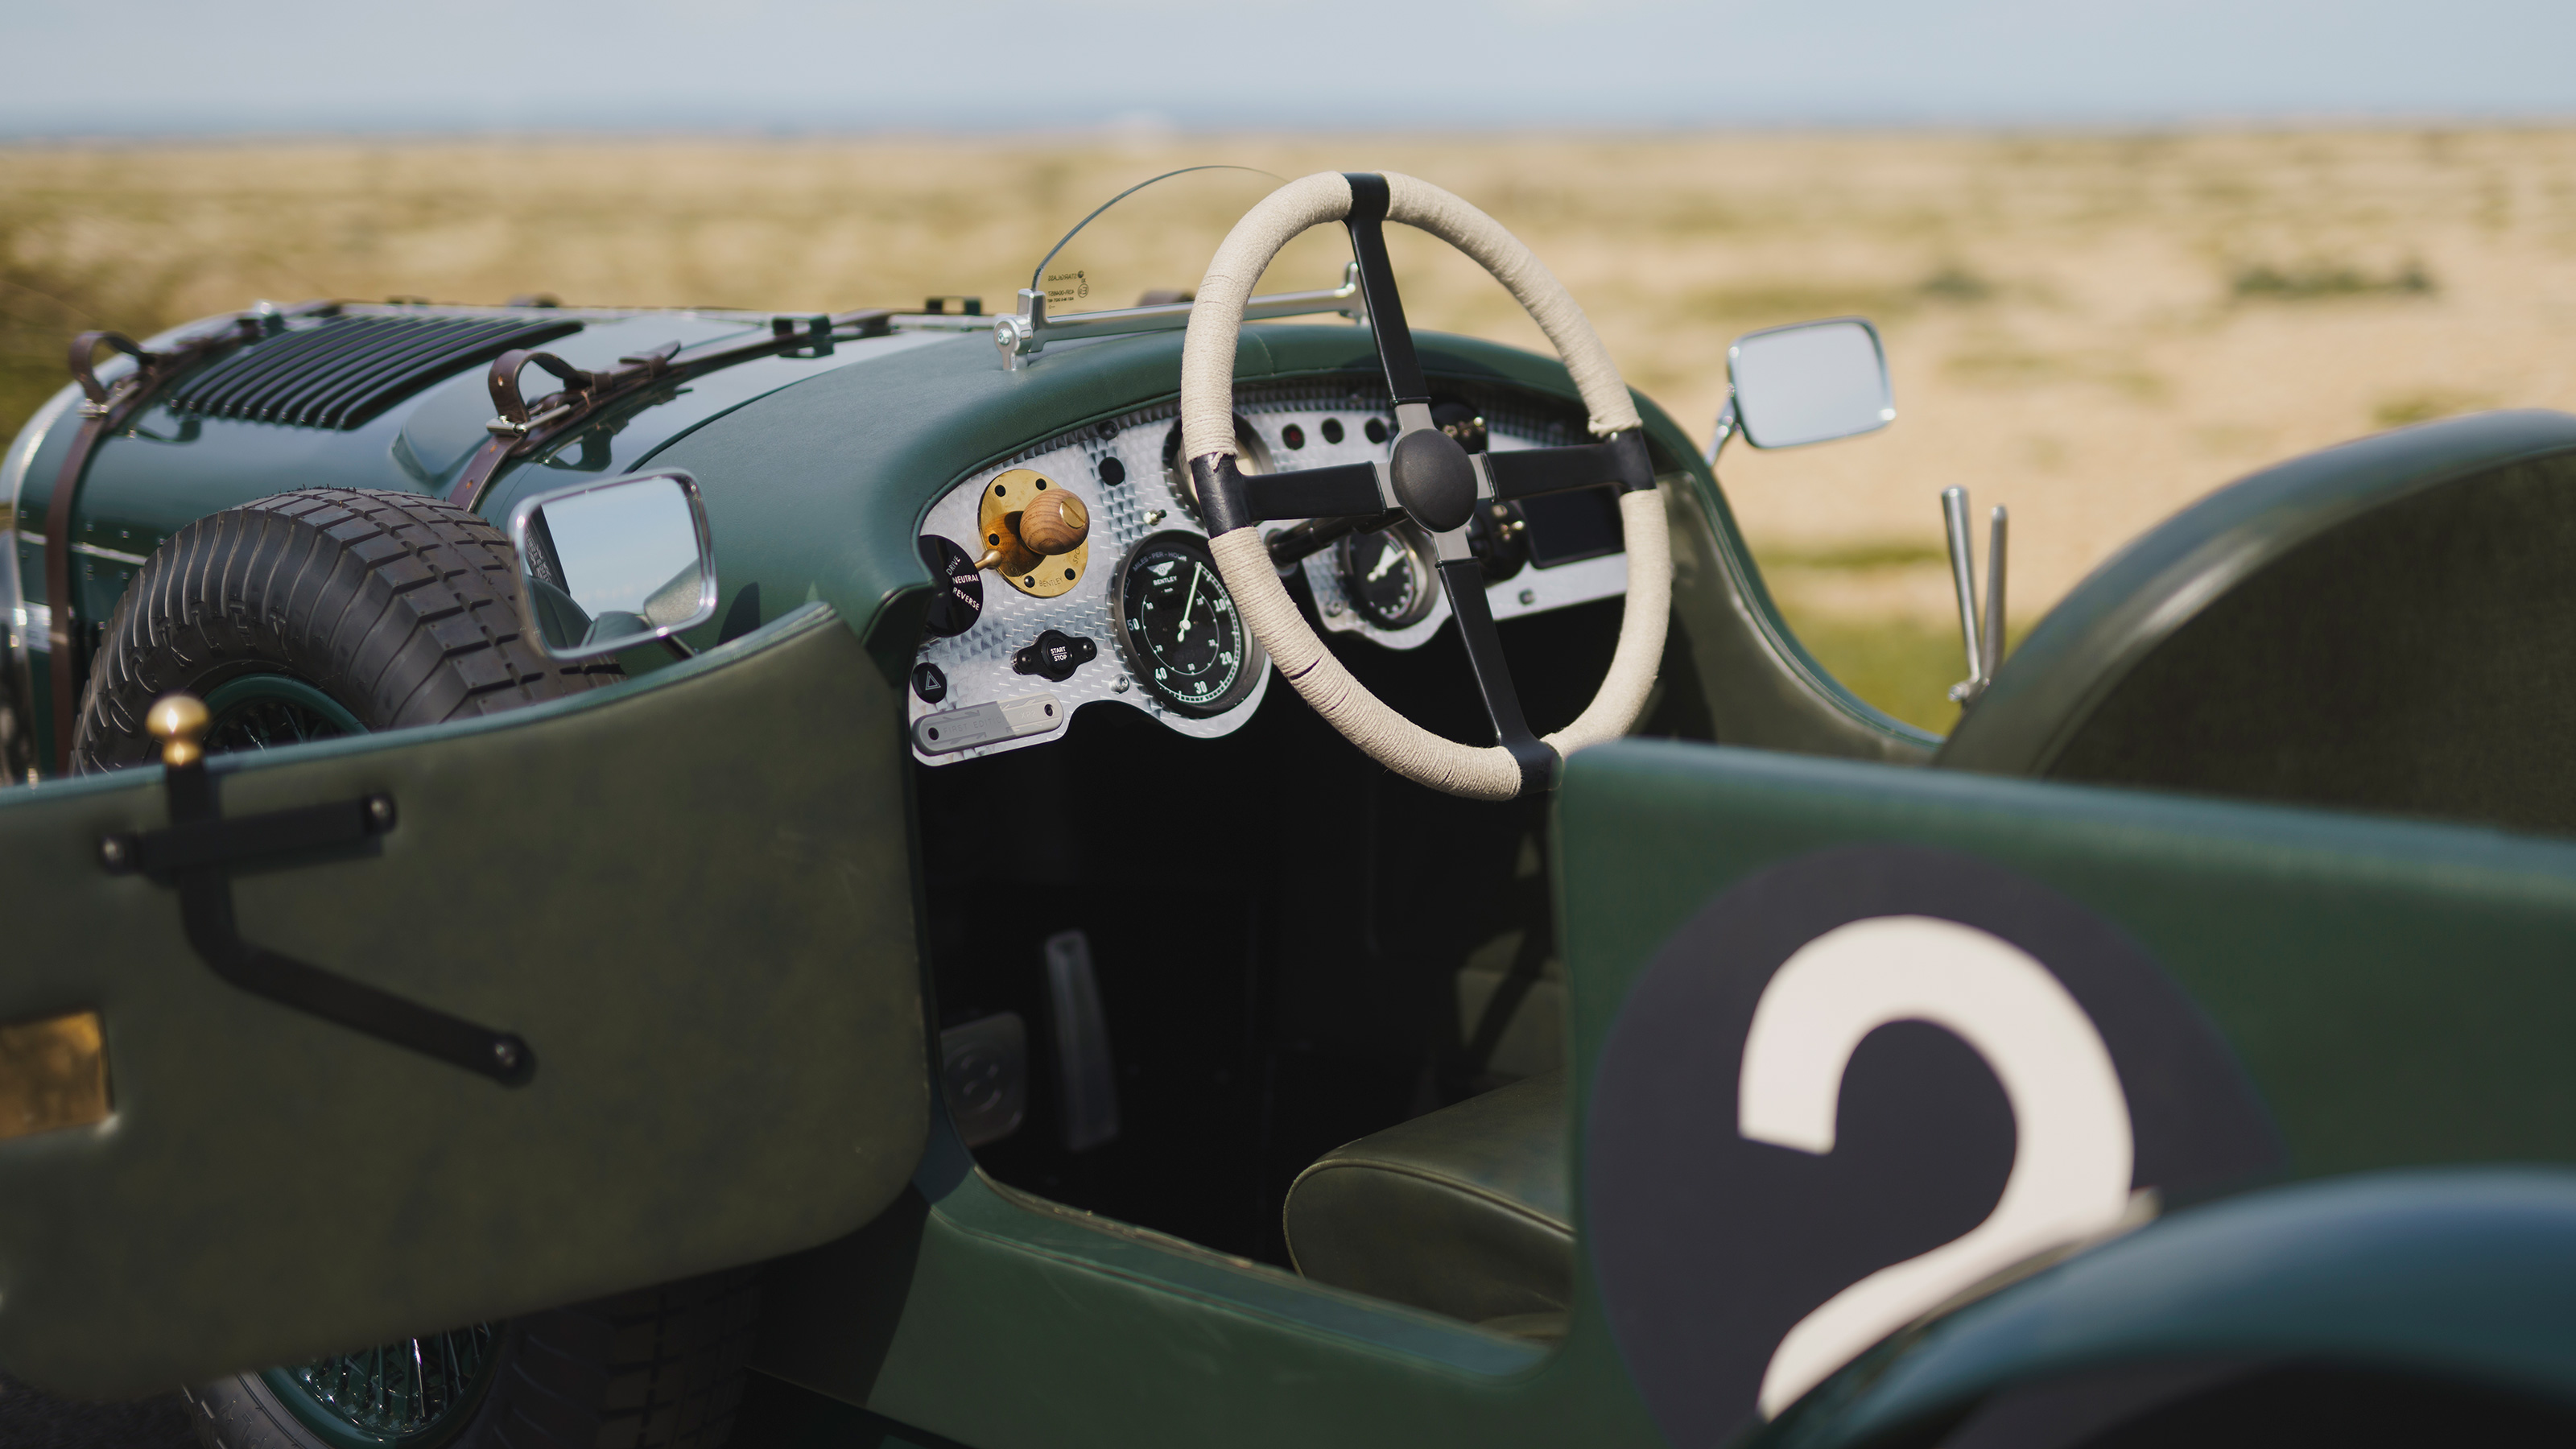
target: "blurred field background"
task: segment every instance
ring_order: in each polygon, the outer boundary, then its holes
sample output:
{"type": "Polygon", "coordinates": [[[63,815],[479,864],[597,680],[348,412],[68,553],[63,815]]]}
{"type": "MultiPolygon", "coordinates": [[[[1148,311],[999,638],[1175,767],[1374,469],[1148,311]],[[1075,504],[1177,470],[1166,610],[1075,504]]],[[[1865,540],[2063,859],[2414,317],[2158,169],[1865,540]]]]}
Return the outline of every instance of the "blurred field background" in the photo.
{"type": "MultiPolygon", "coordinates": [[[[1883,708],[1937,730],[1956,719],[1943,690],[1963,672],[1940,545],[1937,493],[1953,483],[2013,510],[2012,613],[2024,627],[2129,537],[2203,493],[2266,463],[2365,433],[2473,409],[2576,406],[2576,129],[2384,130],[2145,134],[1742,133],[1619,138],[641,140],[0,147],[0,431],[10,431],[63,380],[63,343],[86,326],[147,332],[256,299],[419,297],[479,303],[544,292],[572,304],[670,304],[813,310],[916,303],[928,293],[979,293],[1001,311],[1054,237],[1121,188],[1174,166],[1228,160],[1290,177],[1318,169],[1393,168],[1431,179],[1478,203],[1529,242],[1584,303],[1628,375],[1704,442],[1723,392],[1725,342],[1750,327],[1855,312],[1883,326],[1895,369],[1899,422],[1870,439],[1771,455],[1730,447],[1721,474],[1731,501],[1793,623],[1821,659],[1883,708]]],[[[1497,286],[1439,245],[1406,236],[1395,253],[1414,324],[1544,345],[1497,286]]],[[[1188,287],[1250,186],[1199,215],[1136,231],[1106,288],[1188,287]]]]}

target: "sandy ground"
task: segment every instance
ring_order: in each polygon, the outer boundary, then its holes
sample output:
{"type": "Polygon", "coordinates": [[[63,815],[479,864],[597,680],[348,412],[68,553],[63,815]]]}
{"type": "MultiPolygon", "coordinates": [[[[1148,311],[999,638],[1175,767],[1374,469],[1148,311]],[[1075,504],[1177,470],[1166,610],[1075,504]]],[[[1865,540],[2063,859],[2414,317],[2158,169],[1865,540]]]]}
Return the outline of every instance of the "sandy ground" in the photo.
{"type": "MultiPolygon", "coordinates": [[[[1731,448],[1723,472],[1733,505],[1796,619],[1941,628],[1950,610],[1935,500],[1952,483],[2014,511],[2013,612],[2030,621],[2119,545],[2188,501],[2263,464],[2393,425],[2484,407],[2576,407],[2576,129],[2072,137],[1853,133],[1590,138],[1194,138],[1127,145],[990,140],[512,142],[0,148],[0,302],[50,340],[80,324],[137,327],[268,297],[407,295],[480,302],[543,291],[576,303],[718,304],[813,311],[971,291],[1003,306],[1055,236],[1122,187],[1175,166],[1228,160],[1288,177],[1323,168],[1390,167],[1435,180],[1488,209],[1552,263],[1592,315],[1629,376],[1704,441],[1723,391],[1727,340],[1755,326],[1847,312],[1872,316],[1886,330],[1900,420],[1872,438],[1774,454],[1731,448]]],[[[1201,182],[1069,252],[1113,306],[1150,287],[1190,287],[1226,224],[1271,182],[1236,172],[1201,182]]],[[[1400,234],[1394,250],[1415,324],[1540,343],[1499,288],[1435,242],[1400,234]]],[[[1338,239],[1318,234],[1272,273],[1277,286],[1331,281],[1338,239]]],[[[49,340],[24,376],[58,377],[49,340]]]]}

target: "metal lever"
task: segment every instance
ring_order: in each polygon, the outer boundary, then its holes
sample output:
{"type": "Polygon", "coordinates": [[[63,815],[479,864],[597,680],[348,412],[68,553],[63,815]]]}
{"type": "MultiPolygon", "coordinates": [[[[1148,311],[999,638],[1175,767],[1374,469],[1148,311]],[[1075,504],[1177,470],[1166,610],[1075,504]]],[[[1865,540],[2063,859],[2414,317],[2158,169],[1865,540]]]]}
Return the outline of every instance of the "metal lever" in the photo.
{"type": "Polygon", "coordinates": [[[2005,616],[2008,515],[2004,506],[1998,505],[1991,510],[1990,517],[1981,665],[1982,680],[1990,684],[1998,671],[2003,654],[2006,630],[2005,616]]]}
{"type": "Polygon", "coordinates": [[[1949,698],[1966,706],[1982,695],[1999,669],[2004,645],[2008,514],[2001,505],[1990,512],[1987,581],[1981,610],[1969,535],[1969,496],[1966,488],[1953,486],[1941,494],[1947,540],[1969,677],[1949,690],[1949,698]]]}
{"type": "MultiPolygon", "coordinates": [[[[1072,552],[1088,539],[1088,510],[1079,498],[1060,488],[1038,493],[1022,510],[1005,516],[998,526],[1017,544],[996,541],[976,563],[977,570],[1001,568],[1006,572],[1018,572],[1028,566],[1021,554],[1048,557],[1072,552]]],[[[1037,486],[1047,487],[1043,479],[1037,486]]]]}

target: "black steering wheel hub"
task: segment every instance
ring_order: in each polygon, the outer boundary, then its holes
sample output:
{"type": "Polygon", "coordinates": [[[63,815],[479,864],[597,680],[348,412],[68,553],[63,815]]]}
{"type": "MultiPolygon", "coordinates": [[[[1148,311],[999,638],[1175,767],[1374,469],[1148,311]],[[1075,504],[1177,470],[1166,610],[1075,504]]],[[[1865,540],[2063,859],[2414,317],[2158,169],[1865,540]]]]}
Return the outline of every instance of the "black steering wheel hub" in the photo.
{"type": "Polygon", "coordinates": [[[1421,429],[1402,436],[1393,449],[1389,467],[1389,483],[1397,501],[1419,526],[1436,534],[1448,532],[1467,523],[1476,502],[1476,474],[1467,452],[1455,439],[1436,429],[1421,429]]]}

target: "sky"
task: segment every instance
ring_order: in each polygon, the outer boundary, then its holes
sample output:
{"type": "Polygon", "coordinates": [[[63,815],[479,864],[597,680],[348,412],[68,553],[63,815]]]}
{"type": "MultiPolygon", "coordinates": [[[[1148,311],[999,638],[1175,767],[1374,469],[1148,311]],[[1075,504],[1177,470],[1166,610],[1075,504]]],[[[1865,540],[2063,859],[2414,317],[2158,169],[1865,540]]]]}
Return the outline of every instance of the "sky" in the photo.
{"type": "Polygon", "coordinates": [[[0,0],[0,136],[308,132],[733,131],[763,133],[939,131],[1498,129],[1852,125],[2097,125],[2563,117],[2576,111],[2576,3],[2566,0],[1814,0],[1303,0],[1265,5],[1183,0],[842,0],[442,0],[393,6],[365,0],[128,0],[96,5],[0,0]]]}

